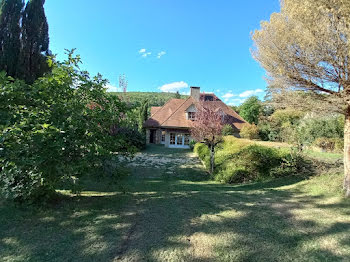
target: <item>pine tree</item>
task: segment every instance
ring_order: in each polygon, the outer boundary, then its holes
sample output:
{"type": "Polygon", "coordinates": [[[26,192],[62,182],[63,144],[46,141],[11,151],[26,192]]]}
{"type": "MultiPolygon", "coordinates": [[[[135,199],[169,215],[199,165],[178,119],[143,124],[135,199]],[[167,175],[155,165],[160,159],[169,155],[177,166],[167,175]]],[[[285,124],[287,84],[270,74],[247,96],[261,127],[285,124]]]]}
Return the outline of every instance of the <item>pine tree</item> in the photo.
{"type": "Polygon", "coordinates": [[[22,0],[2,0],[0,3],[0,71],[5,71],[9,75],[15,78],[19,76],[19,69],[18,71],[21,46],[21,28],[20,26],[21,14],[24,4],[22,0]]]}
{"type": "Polygon", "coordinates": [[[47,20],[45,15],[44,6],[45,0],[30,0],[27,5],[23,13],[22,30],[22,61],[21,65],[23,74],[23,77],[26,82],[30,83],[34,82],[37,78],[42,76],[45,72],[50,71],[46,61],[46,57],[49,53],[49,42],[48,25],[47,20]]]}

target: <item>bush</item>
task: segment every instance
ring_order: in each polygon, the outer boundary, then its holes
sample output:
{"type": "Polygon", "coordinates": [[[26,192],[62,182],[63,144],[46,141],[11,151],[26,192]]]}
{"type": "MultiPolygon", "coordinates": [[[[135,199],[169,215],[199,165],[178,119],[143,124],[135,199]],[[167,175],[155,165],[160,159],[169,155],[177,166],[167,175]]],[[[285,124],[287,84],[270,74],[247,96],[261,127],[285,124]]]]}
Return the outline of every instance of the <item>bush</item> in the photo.
{"type": "Polygon", "coordinates": [[[135,152],[142,144],[139,135],[133,131],[124,132],[114,126],[123,126],[126,107],[118,98],[108,95],[105,88],[106,81],[99,75],[92,78],[85,72],[80,71],[78,66],[80,62],[79,57],[74,58],[72,53],[69,53],[69,60],[64,63],[49,61],[52,65],[52,72],[34,82],[31,86],[21,81],[7,77],[4,73],[0,73],[0,83],[1,87],[0,98],[0,164],[0,193],[4,196],[21,202],[26,201],[36,201],[40,202],[54,193],[57,185],[63,181],[75,181],[84,175],[94,173],[103,166],[103,160],[117,152],[127,154],[135,152]]]}
{"type": "Polygon", "coordinates": [[[264,179],[288,176],[288,175],[304,173],[306,169],[309,169],[309,164],[301,155],[291,152],[253,144],[243,148],[238,152],[234,154],[219,167],[215,177],[216,180],[225,182],[226,183],[242,183],[252,181],[264,180],[264,179]]]}
{"type": "Polygon", "coordinates": [[[243,126],[240,132],[240,136],[243,138],[249,139],[251,140],[260,138],[259,137],[259,131],[256,125],[254,124],[252,124],[250,125],[247,124],[243,126]]]}
{"type": "Polygon", "coordinates": [[[199,158],[204,164],[206,168],[209,168],[210,166],[210,153],[209,149],[205,144],[201,143],[197,143],[194,147],[194,151],[199,158]]]}
{"type": "Polygon", "coordinates": [[[313,145],[319,148],[324,151],[329,152],[342,152],[344,148],[344,140],[339,138],[332,138],[320,137],[322,138],[318,138],[314,141],[313,145]]]}
{"type": "Polygon", "coordinates": [[[195,140],[191,140],[189,144],[191,150],[193,150],[196,144],[196,141],[195,140]]]}
{"type": "Polygon", "coordinates": [[[266,147],[258,145],[251,145],[244,148],[237,153],[232,156],[231,160],[226,163],[221,167],[222,171],[218,174],[217,178],[226,182],[231,183],[253,181],[261,178],[265,178],[270,176],[270,171],[274,168],[278,167],[282,161],[276,149],[266,147]]]}
{"type": "Polygon", "coordinates": [[[234,130],[232,126],[228,124],[224,125],[224,126],[222,130],[222,135],[225,136],[234,135],[234,130]]]}

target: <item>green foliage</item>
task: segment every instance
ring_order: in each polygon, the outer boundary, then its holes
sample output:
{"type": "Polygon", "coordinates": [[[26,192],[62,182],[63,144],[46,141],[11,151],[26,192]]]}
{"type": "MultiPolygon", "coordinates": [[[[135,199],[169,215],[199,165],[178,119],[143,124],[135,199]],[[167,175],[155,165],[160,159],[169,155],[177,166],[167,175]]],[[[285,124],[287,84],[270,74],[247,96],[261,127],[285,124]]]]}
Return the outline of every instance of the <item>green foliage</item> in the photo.
{"type": "Polygon", "coordinates": [[[51,69],[47,63],[47,57],[49,54],[49,45],[48,26],[43,5],[45,0],[32,0],[28,1],[23,11],[24,3],[20,0],[2,0],[0,6],[1,10],[0,15],[0,71],[4,71],[11,77],[22,79],[31,84],[38,78],[51,69]]]}
{"type": "Polygon", "coordinates": [[[244,182],[253,181],[264,178],[269,177],[272,169],[277,167],[281,164],[281,160],[276,149],[266,147],[258,145],[249,145],[241,150],[237,153],[233,155],[229,161],[224,162],[217,174],[216,179],[228,183],[239,183],[244,182]]]}
{"type": "Polygon", "coordinates": [[[297,132],[296,128],[297,128],[302,118],[304,117],[305,113],[303,112],[291,109],[286,109],[282,110],[276,110],[271,116],[262,118],[258,125],[260,138],[265,141],[269,140],[272,141],[277,141],[293,143],[297,140],[297,132]]]}
{"type": "Polygon", "coordinates": [[[225,136],[234,135],[234,131],[232,126],[228,124],[224,125],[224,126],[222,130],[222,135],[225,136]]]}
{"type": "Polygon", "coordinates": [[[127,106],[117,98],[107,94],[104,87],[107,82],[99,75],[90,79],[88,72],[83,72],[78,69],[79,57],[73,57],[73,53],[69,53],[69,60],[63,63],[52,61],[52,74],[48,74],[45,78],[40,78],[31,85],[27,85],[22,81],[6,77],[4,73],[0,74],[0,82],[2,89],[0,96],[0,113],[2,117],[0,121],[0,165],[2,169],[0,173],[0,189],[5,197],[21,201],[28,201],[40,199],[49,192],[54,192],[55,186],[63,181],[79,181],[79,178],[86,174],[97,174],[106,159],[110,158],[114,152],[125,153],[132,153],[138,150],[138,144],[130,139],[135,139],[135,135],[122,131],[125,124],[124,117],[127,106]]]}
{"type": "Polygon", "coordinates": [[[194,147],[194,151],[195,153],[204,164],[208,169],[210,166],[210,151],[208,147],[208,146],[203,143],[196,143],[194,147]]]}
{"type": "Polygon", "coordinates": [[[138,125],[139,131],[140,133],[144,133],[145,131],[143,127],[143,125],[148,118],[148,104],[149,104],[148,100],[144,100],[146,101],[143,101],[139,109],[139,121],[138,125]]]}
{"type": "Polygon", "coordinates": [[[330,117],[314,118],[308,118],[301,121],[300,125],[303,130],[303,141],[308,144],[312,144],[317,138],[337,138],[344,139],[344,123],[345,119],[344,116],[328,116],[330,117]]]}
{"type": "Polygon", "coordinates": [[[49,69],[46,56],[49,55],[49,30],[44,8],[44,4],[45,0],[30,0],[27,4],[22,17],[22,41],[21,60],[22,78],[28,83],[33,83],[38,78],[44,75],[49,69]]]}
{"type": "Polygon", "coordinates": [[[344,148],[344,139],[338,138],[334,138],[320,137],[314,140],[313,145],[321,149],[326,152],[343,152],[344,148]]]}
{"type": "Polygon", "coordinates": [[[252,124],[253,123],[258,124],[259,120],[259,118],[262,108],[262,104],[260,100],[255,96],[253,96],[249,98],[239,107],[239,114],[248,122],[252,124]]]}
{"type": "Polygon", "coordinates": [[[175,98],[177,99],[181,99],[181,96],[178,90],[175,94],[175,98]]]}
{"type": "MultiPolygon", "coordinates": [[[[141,104],[141,102],[147,100],[149,103],[149,107],[156,106],[162,106],[171,99],[176,98],[176,93],[169,93],[161,92],[163,93],[155,92],[129,92],[125,93],[119,92],[110,92],[109,94],[119,97],[121,100],[132,106],[139,107],[141,104]]],[[[188,96],[187,96],[181,95],[181,99],[188,98],[188,96]]]]}
{"type": "Polygon", "coordinates": [[[235,112],[239,114],[239,106],[230,106],[235,112]]]}
{"type": "MultiPolygon", "coordinates": [[[[244,182],[262,180],[270,178],[282,177],[297,174],[311,173],[310,163],[300,154],[295,151],[288,149],[278,149],[255,144],[248,140],[240,139],[233,137],[225,137],[223,143],[219,146],[215,156],[217,169],[213,177],[218,181],[222,181],[226,183],[240,183],[244,182]]],[[[210,153],[207,147],[202,144],[196,144],[194,151],[205,164],[207,169],[209,167],[210,153]]]]}
{"type": "Polygon", "coordinates": [[[192,149],[193,150],[196,144],[196,141],[195,140],[191,140],[189,144],[191,150],[192,149]]]}
{"type": "Polygon", "coordinates": [[[259,137],[259,131],[256,125],[254,124],[247,124],[243,126],[240,132],[241,137],[244,138],[253,140],[254,139],[258,139],[259,137]]]}
{"type": "Polygon", "coordinates": [[[21,49],[21,28],[20,26],[21,12],[24,4],[22,0],[4,0],[0,2],[0,55],[0,71],[6,71],[10,76],[14,77],[18,77],[20,73],[18,69],[19,67],[19,60],[21,49]]]}
{"type": "Polygon", "coordinates": [[[253,144],[243,148],[235,154],[232,154],[230,158],[223,162],[216,174],[215,179],[219,181],[223,181],[226,183],[240,183],[263,180],[270,178],[274,178],[287,176],[295,174],[301,174],[305,169],[310,170],[310,165],[300,154],[259,145],[253,144]]]}

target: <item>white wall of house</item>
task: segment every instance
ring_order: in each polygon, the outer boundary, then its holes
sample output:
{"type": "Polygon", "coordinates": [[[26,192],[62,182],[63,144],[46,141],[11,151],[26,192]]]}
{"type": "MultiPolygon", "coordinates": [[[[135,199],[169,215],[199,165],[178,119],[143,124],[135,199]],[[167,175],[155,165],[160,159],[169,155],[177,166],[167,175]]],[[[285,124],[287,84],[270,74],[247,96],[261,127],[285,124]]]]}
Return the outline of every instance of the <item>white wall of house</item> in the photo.
{"type": "Polygon", "coordinates": [[[186,114],[186,119],[189,119],[189,114],[187,114],[191,112],[195,113],[197,111],[195,105],[192,104],[188,109],[187,107],[186,114]]]}

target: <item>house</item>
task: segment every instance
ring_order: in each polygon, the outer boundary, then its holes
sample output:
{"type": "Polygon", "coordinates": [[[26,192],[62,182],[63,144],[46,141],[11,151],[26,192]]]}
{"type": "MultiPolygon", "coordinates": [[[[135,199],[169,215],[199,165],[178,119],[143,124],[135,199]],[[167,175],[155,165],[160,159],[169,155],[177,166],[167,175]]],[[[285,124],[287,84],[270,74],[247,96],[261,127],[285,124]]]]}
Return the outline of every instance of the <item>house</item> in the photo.
{"type": "Polygon", "coordinates": [[[231,125],[235,132],[235,136],[239,137],[239,133],[242,127],[246,122],[243,118],[238,115],[235,111],[220,100],[215,94],[200,93],[200,87],[191,87],[191,94],[189,98],[185,99],[171,99],[163,107],[151,107],[151,116],[144,124],[146,131],[146,139],[147,144],[163,144],[167,147],[174,148],[188,148],[191,140],[190,132],[191,122],[195,120],[196,107],[195,104],[200,101],[204,101],[208,106],[213,107],[217,110],[221,110],[225,116],[226,123],[231,125]]]}

